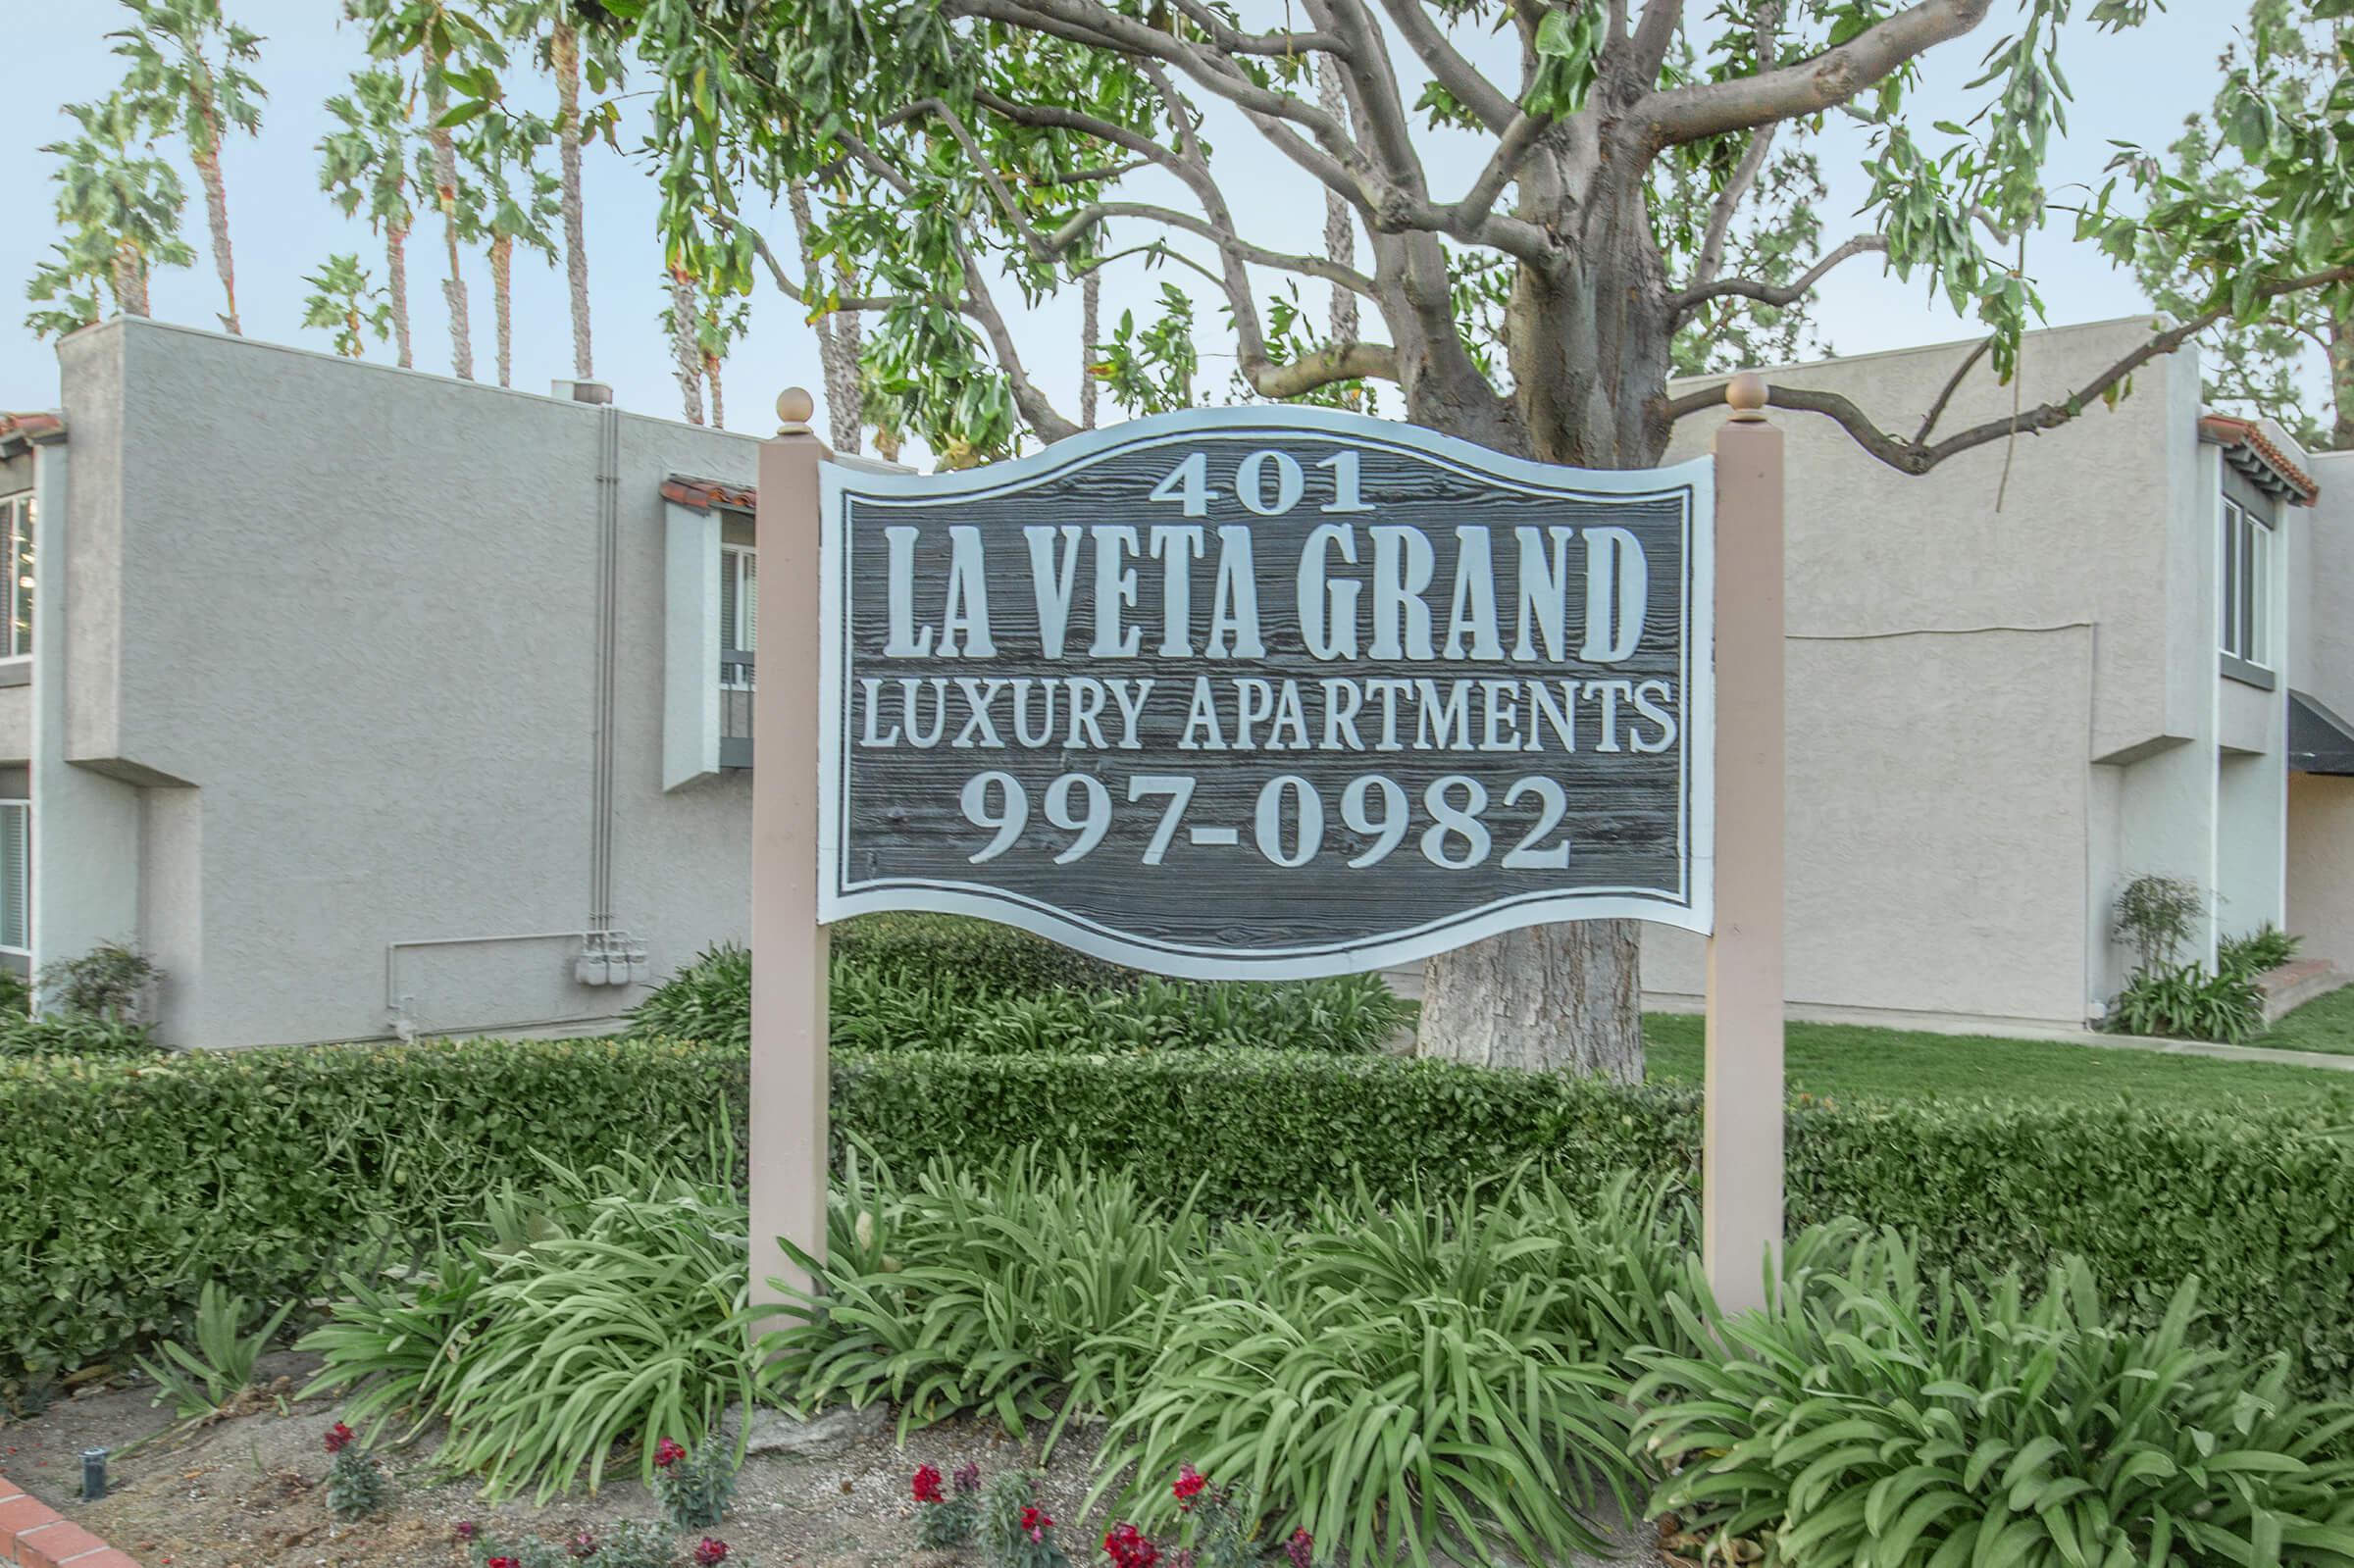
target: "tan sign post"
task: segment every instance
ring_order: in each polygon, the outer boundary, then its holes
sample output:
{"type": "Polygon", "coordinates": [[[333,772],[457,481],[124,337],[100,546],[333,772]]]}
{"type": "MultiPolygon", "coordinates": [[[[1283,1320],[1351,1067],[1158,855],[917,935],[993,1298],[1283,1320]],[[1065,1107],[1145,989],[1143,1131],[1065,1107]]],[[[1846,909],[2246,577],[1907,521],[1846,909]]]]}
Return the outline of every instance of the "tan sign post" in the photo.
{"type": "Polygon", "coordinates": [[[1536,465],[1406,426],[1311,408],[1196,410],[1076,436],[1030,457],[957,475],[914,476],[828,462],[797,388],[778,400],[784,427],[760,455],[757,532],[767,602],[756,707],[750,1164],[754,1297],[798,1280],[774,1238],[823,1256],[827,1151],[826,945],[822,921],[868,909],[979,913],[1134,966],[1196,977],[1358,973],[1545,920],[1634,917],[1711,933],[1706,1217],[1708,1271],[1729,1304],[1753,1303],[1780,1227],[1781,511],[1779,434],[1762,421],[1763,385],[1744,378],[1713,463],[1609,474],[1536,465]]]}

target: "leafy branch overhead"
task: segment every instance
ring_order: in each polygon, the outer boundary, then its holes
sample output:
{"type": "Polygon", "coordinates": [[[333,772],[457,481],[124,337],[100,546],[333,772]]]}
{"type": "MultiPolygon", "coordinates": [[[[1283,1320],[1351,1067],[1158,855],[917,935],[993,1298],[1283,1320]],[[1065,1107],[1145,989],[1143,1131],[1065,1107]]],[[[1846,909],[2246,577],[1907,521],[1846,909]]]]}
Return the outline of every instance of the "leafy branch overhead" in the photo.
{"type": "MultiPolygon", "coordinates": [[[[2014,246],[2049,213],[2042,167],[2067,112],[2062,25],[2138,25],[2151,0],[2036,0],[1984,53],[1967,119],[1920,124],[1916,102],[1921,57],[1978,28],[1991,0],[1555,0],[1545,3],[1306,0],[1281,13],[1203,0],[826,0],[785,8],[723,0],[616,0],[652,69],[664,225],[672,257],[721,290],[749,290],[763,271],[816,318],[864,309],[880,319],[866,345],[868,378],[935,447],[989,453],[1078,428],[1039,386],[1009,315],[1110,265],[1179,265],[1201,276],[1221,307],[1242,394],[1286,399],[1396,381],[1408,418],[1515,451],[1605,466],[1652,462],[1689,403],[1669,400],[1666,378],[1786,343],[1807,294],[1840,267],[1871,257],[1988,329],[1990,367],[2006,378],[2039,306],[2014,246]],[[1369,242],[1370,266],[1287,248],[1235,201],[1235,181],[1278,162],[1342,204],[1369,242]],[[844,281],[822,292],[768,266],[744,214],[799,181],[823,197],[812,248],[842,264],[844,281]],[[1834,115],[1862,123],[1871,189],[1857,233],[1821,233],[1807,136],[1834,115]],[[1364,335],[1329,336],[1297,301],[1304,284],[1358,299],[1364,335]],[[1480,137],[1478,172],[1446,189],[1428,156],[1440,133],[1480,137]],[[1317,91],[1320,67],[1339,75],[1339,108],[1317,91]]],[[[2353,191],[2333,156],[2295,173],[2295,199],[2166,216],[2212,278],[2192,314],[2219,320],[2256,316],[2287,294],[2340,283],[2353,191]]],[[[1881,459],[1914,472],[2009,431],[1887,433],[1853,406],[1822,404],[1881,459]]],[[[1147,326],[1134,324],[1123,354],[1098,356],[1094,371],[1128,408],[1159,407],[1183,364],[1147,356],[1147,326]]],[[[2282,177],[2315,147],[2278,117],[2267,167],[2282,177]]],[[[2122,384],[2130,366],[2022,422],[2040,429],[2122,384]]],[[[2081,218],[2095,236],[2137,223],[2108,198],[2081,218]]],[[[1186,332],[1203,359],[1209,325],[1163,316],[1159,342],[1186,332]]]]}

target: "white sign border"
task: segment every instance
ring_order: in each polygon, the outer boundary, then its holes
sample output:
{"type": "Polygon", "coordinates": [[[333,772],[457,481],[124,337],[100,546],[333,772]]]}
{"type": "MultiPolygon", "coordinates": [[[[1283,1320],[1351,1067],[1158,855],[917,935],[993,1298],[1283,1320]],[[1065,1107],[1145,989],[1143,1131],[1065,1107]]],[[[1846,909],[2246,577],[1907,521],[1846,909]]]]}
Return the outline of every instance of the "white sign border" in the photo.
{"type": "Polygon", "coordinates": [[[1715,807],[1714,606],[1715,461],[1708,456],[1653,470],[1596,471],[1534,463],[1407,424],[1312,406],[1271,405],[1187,410],[1087,430],[1011,461],[942,474],[884,473],[836,461],[820,464],[820,589],[818,921],[826,925],[861,913],[905,910],[970,915],[1005,923],[1106,961],[1184,979],[1308,979],[1407,964],[1510,931],[1548,923],[1603,919],[1640,920],[1706,934],[1713,932],[1715,807]],[[1014,892],[972,885],[896,884],[888,888],[843,891],[845,686],[843,509],[845,495],[938,500],[964,494],[1016,492],[1114,452],[1207,435],[1234,438],[1253,432],[1306,432],[1393,442],[1477,476],[1554,494],[1633,498],[1685,488],[1688,601],[1684,618],[1686,680],[1684,762],[1691,774],[1680,834],[1688,842],[1686,898],[1679,903],[1644,889],[1523,894],[1457,912],[1372,941],[1243,950],[1147,941],[1014,892]]]}

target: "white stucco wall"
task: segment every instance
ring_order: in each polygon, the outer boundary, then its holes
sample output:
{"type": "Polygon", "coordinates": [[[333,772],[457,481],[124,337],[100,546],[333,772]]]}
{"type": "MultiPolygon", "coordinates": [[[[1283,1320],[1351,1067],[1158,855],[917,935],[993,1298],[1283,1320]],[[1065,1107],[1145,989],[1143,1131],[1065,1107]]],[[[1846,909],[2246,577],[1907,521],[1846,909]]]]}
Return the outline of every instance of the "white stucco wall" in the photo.
{"type": "MultiPolygon", "coordinates": [[[[2212,866],[2213,689],[2210,506],[2201,501],[2196,364],[2186,354],[2143,368],[2131,396],[2049,433],[1980,447],[1915,479],[1876,463],[1827,419],[1776,412],[1787,438],[1789,692],[1789,998],[1810,1004],[1959,1013],[2067,1025],[2080,1022],[2107,992],[2107,885],[2154,841],[2185,844],[2204,884],[2212,866]]],[[[1888,429],[1911,433],[1970,349],[1960,344],[1773,371],[1774,383],[1841,390],[1888,429]]],[[[2029,404],[2083,382],[2148,334],[2146,318],[2032,334],[2022,353],[2023,395],[2029,404]]],[[[1682,996],[1700,988],[1699,942],[1664,932],[1646,935],[1645,989],[1682,996]]],[[[1965,377],[1938,428],[1946,432],[2008,414],[2014,395],[1982,361],[1965,377]]],[[[1670,457],[1706,451],[1712,418],[1686,420],[1670,457]]]]}
{"type": "MultiPolygon", "coordinates": [[[[639,993],[573,983],[570,939],[473,940],[580,931],[588,923],[596,701],[599,409],[135,321],[80,333],[62,347],[71,434],[119,427],[118,496],[77,497],[75,524],[91,533],[87,572],[75,577],[72,755],[144,786],[149,874],[139,896],[143,933],[179,980],[163,993],[167,1037],[196,1046],[357,1037],[385,1034],[388,944],[433,942],[399,950],[396,986],[423,1030],[491,1029],[616,1013],[639,993]]],[[[663,792],[665,476],[675,470],[748,483],[756,445],[750,438],[620,414],[614,913],[666,973],[707,942],[745,935],[749,775],[730,774],[663,792]]]]}

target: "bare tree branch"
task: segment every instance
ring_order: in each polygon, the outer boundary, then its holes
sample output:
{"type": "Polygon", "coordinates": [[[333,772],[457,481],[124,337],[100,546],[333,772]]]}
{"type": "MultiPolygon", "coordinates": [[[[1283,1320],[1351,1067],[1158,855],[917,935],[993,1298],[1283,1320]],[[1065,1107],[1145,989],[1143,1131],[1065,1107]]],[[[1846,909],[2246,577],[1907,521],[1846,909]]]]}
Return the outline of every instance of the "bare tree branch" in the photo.
{"type": "Polygon", "coordinates": [[[1295,398],[1336,382],[1367,379],[1399,379],[1396,350],[1385,344],[1352,343],[1328,345],[1288,364],[1278,364],[1262,357],[1243,361],[1242,370],[1247,382],[1261,396],[1278,399],[1295,398]]]}
{"type": "Polygon", "coordinates": [[[1453,45],[1432,19],[1422,0],[1383,0],[1384,9],[1405,39],[1438,83],[1460,102],[1492,131],[1502,133],[1519,111],[1513,100],[1483,76],[1453,45]]]}
{"type": "Polygon", "coordinates": [[[1648,0],[1631,40],[1631,72],[1639,79],[1648,83],[1656,81],[1684,11],[1684,0],[1648,0]]]}
{"type": "Polygon", "coordinates": [[[1729,230],[1739,206],[1755,183],[1770,152],[1777,126],[1769,124],[1753,132],[1747,148],[1714,205],[1686,294],[1714,283],[1721,268],[1729,230]]]}
{"type": "Polygon", "coordinates": [[[1249,34],[1233,27],[1200,0],[1175,0],[1176,7],[1209,35],[1214,46],[1225,52],[1289,58],[1311,52],[1337,54],[1346,53],[1342,40],[1330,32],[1272,31],[1249,34]]]}
{"type": "Polygon", "coordinates": [[[1826,274],[1845,261],[1862,254],[1885,253],[1889,243],[1883,234],[1869,234],[1854,236],[1820,258],[1789,284],[1776,285],[1746,278],[1723,278],[1689,288],[1671,297],[1670,306],[1680,315],[1711,299],[1727,296],[1743,296],[1776,308],[1789,305],[1802,297],[1826,274]]]}
{"type": "Polygon", "coordinates": [[[1930,406],[1913,439],[1913,444],[1918,447],[1924,443],[1969,372],[1991,348],[1996,338],[1991,336],[1978,342],[1959,364],[1930,406]]]}
{"type": "MultiPolygon", "coordinates": [[[[2142,365],[2171,353],[2230,313],[2219,307],[2153,335],[2062,400],[2049,401],[1970,427],[1930,444],[1919,435],[1908,441],[1887,433],[1850,398],[1834,392],[1777,385],[1768,388],[1768,405],[1823,415],[1839,425],[1867,453],[1897,471],[1917,476],[1957,455],[2019,433],[2034,434],[2067,424],[2092,403],[2102,400],[2142,365]]],[[[2266,284],[2257,289],[2258,298],[2270,299],[2354,279],[2354,263],[2266,284]]],[[[1676,421],[1723,403],[1723,387],[1719,382],[1668,400],[1663,413],[1676,421]]]]}
{"type": "Polygon", "coordinates": [[[1725,81],[1702,83],[1654,94],[1633,114],[1641,143],[1654,150],[1828,110],[1872,86],[1926,50],[1971,30],[1986,15],[1992,0],[1922,0],[1842,44],[1794,65],[1725,81]]]}

